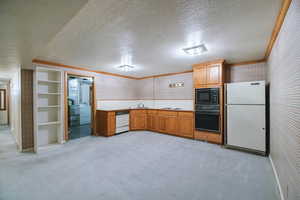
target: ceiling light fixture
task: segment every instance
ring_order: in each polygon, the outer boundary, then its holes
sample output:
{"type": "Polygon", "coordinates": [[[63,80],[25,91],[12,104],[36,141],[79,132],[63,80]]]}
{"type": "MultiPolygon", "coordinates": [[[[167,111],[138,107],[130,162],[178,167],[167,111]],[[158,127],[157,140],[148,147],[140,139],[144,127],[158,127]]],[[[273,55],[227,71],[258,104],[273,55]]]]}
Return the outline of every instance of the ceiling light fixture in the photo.
{"type": "Polygon", "coordinates": [[[122,65],[118,67],[119,69],[125,72],[132,71],[134,68],[134,66],[128,65],[122,65]]]}
{"type": "Polygon", "coordinates": [[[186,48],[183,49],[184,52],[190,55],[197,56],[195,55],[200,55],[207,51],[207,49],[205,45],[206,44],[201,44],[199,45],[198,45],[186,48]]]}

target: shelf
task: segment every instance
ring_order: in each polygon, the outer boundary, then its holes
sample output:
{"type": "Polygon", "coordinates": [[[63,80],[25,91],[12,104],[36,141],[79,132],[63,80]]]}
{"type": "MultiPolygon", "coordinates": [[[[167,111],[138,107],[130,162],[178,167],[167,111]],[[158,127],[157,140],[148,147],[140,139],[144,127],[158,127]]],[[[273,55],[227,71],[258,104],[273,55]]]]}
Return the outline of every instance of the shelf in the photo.
{"type": "Polygon", "coordinates": [[[38,93],[38,95],[61,95],[61,93],[38,93]]]}
{"type": "Polygon", "coordinates": [[[59,108],[62,106],[58,105],[51,105],[47,106],[38,106],[39,109],[43,109],[52,108],[59,108]]]}
{"type": "Polygon", "coordinates": [[[38,123],[38,126],[42,126],[51,125],[55,125],[60,124],[60,121],[55,121],[53,122],[48,122],[38,123]]]}
{"type": "Polygon", "coordinates": [[[63,74],[63,70],[45,67],[37,66],[35,76],[36,83],[35,88],[35,98],[36,102],[35,107],[35,122],[37,127],[34,132],[35,139],[34,144],[35,151],[38,151],[40,147],[48,146],[54,144],[61,143],[63,140],[64,131],[63,127],[64,123],[64,115],[63,111],[64,106],[63,102],[64,102],[63,74]]]}
{"type": "Polygon", "coordinates": [[[43,83],[53,83],[60,84],[61,82],[60,81],[48,80],[38,80],[38,82],[43,83]]]}

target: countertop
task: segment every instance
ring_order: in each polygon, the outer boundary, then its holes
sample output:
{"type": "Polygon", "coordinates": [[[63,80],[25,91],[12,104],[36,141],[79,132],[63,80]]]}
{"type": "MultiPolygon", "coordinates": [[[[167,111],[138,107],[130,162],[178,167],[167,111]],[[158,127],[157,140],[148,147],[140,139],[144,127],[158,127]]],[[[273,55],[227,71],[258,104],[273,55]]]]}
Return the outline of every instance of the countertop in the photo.
{"type": "Polygon", "coordinates": [[[134,110],[156,110],[167,111],[182,112],[194,112],[194,110],[178,109],[174,109],[158,108],[150,108],[146,107],[144,108],[131,108],[125,109],[127,108],[121,109],[97,109],[97,111],[113,112],[127,111],[134,110]]]}

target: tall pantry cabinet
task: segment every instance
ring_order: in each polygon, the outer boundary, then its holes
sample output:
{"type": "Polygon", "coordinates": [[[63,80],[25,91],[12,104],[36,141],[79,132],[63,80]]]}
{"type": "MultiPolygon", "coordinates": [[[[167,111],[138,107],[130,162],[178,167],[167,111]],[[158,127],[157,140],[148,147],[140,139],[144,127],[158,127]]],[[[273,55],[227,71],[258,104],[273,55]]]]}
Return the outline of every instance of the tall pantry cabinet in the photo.
{"type": "MultiPolygon", "coordinates": [[[[224,117],[224,113],[223,109],[224,105],[223,88],[225,80],[225,69],[224,71],[225,60],[222,59],[209,62],[197,64],[193,66],[193,72],[194,90],[200,88],[220,88],[219,97],[220,114],[219,116],[220,132],[202,131],[195,130],[194,133],[194,138],[197,139],[206,141],[219,144],[223,144],[223,132],[224,117]]],[[[197,110],[196,113],[197,115],[197,110]]]]}

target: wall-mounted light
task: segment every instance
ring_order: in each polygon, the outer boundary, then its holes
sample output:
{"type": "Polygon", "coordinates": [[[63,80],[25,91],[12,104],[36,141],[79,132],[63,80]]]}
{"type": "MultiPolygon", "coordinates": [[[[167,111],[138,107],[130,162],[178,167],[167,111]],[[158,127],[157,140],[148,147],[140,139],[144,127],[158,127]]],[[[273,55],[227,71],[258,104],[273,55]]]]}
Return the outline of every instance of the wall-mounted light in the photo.
{"type": "Polygon", "coordinates": [[[207,49],[205,45],[206,44],[199,44],[201,45],[191,46],[193,47],[184,48],[183,51],[189,55],[192,55],[197,56],[195,55],[200,55],[207,51],[207,49]]]}
{"type": "Polygon", "coordinates": [[[122,65],[118,67],[119,70],[120,68],[120,70],[125,72],[132,71],[134,68],[134,66],[128,65],[122,65]]]}
{"type": "Polygon", "coordinates": [[[184,82],[178,82],[176,83],[171,83],[169,84],[169,88],[175,88],[184,87],[184,82]]]}

